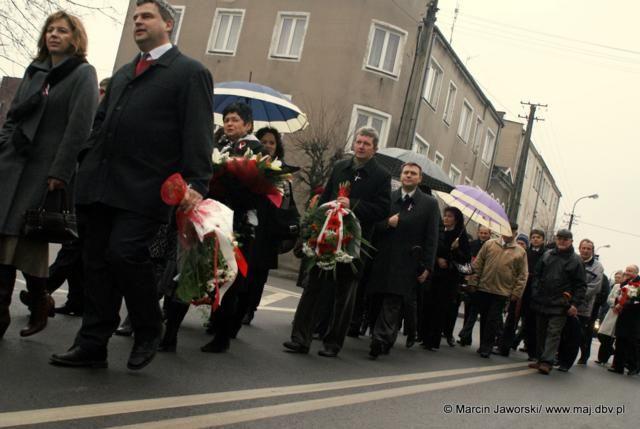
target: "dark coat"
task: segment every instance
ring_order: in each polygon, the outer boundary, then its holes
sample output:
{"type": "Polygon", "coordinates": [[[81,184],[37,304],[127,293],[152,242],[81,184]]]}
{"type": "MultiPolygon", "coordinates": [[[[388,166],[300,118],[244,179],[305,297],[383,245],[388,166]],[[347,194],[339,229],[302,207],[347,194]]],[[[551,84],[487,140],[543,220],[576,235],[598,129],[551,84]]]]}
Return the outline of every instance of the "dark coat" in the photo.
{"type": "MultiPolygon", "coordinates": [[[[344,182],[348,182],[352,185],[349,198],[351,209],[359,221],[362,231],[362,237],[371,243],[375,224],[389,217],[391,185],[391,177],[388,171],[379,165],[375,158],[371,159],[362,166],[355,168],[354,156],[335,163],[330,177],[318,202],[319,205],[335,200],[338,195],[339,185],[344,182]]],[[[354,263],[359,276],[362,270],[362,260],[356,260],[354,263]]]]}
{"type": "Polygon", "coordinates": [[[447,260],[448,267],[443,269],[436,263],[432,278],[432,287],[440,290],[440,296],[443,296],[448,302],[455,301],[459,292],[463,277],[457,270],[453,262],[462,264],[470,262],[471,258],[471,252],[469,244],[468,236],[465,229],[460,227],[452,230],[444,231],[441,235],[442,239],[440,241],[437,252],[437,257],[447,260]],[[459,236],[459,247],[456,249],[451,249],[451,245],[459,236]]]}
{"type": "Polygon", "coordinates": [[[376,228],[375,241],[377,252],[372,265],[368,286],[368,293],[386,293],[407,296],[411,296],[417,284],[417,277],[424,269],[433,270],[438,242],[439,224],[439,208],[435,198],[425,194],[417,188],[410,203],[402,202],[402,189],[391,192],[391,214],[399,213],[399,221],[396,229],[388,226],[387,220],[380,222],[376,228]],[[414,246],[419,246],[425,251],[420,263],[410,252],[414,246]]]}
{"type": "Polygon", "coordinates": [[[586,286],[586,277],[584,265],[572,247],[564,251],[560,251],[556,248],[546,251],[536,266],[531,299],[533,309],[543,314],[560,315],[565,314],[571,305],[578,307],[585,300],[586,286]],[[572,294],[568,301],[563,295],[563,291],[572,294]]]}
{"type": "Polygon", "coordinates": [[[538,249],[534,249],[531,245],[527,250],[528,274],[527,283],[524,292],[522,296],[522,305],[527,306],[530,304],[533,286],[533,281],[535,277],[535,270],[538,263],[542,257],[545,251],[544,246],[538,249]]]}
{"type": "MultiPolygon", "coordinates": [[[[47,181],[49,177],[56,178],[70,185],[75,172],[77,156],[89,135],[98,100],[98,89],[95,69],[89,64],[83,63],[49,89],[46,100],[35,113],[24,119],[20,125],[25,135],[32,139],[28,155],[22,156],[17,154],[11,139],[13,133],[18,124],[9,118],[0,131],[0,234],[15,236],[19,235],[25,210],[37,208],[41,203],[47,191],[47,181]]],[[[12,103],[12,107],[22,102],[42,89],[43,82],[51,67],[48,60],[44,62],[33,62],[30,67],[34,74],[26,73],[19,87],[12,103]]]]}
{"type": "Polygon", "coordinates": [[[483,241],[479,239],[477,239],[472,241],[469,243],[471,255],[472,258],[478,257],[477,256],[484,243],[489,240],[483,241]]]}
{"type": "Polygon", "coordinates": [[[206,195],[212,172],[211,156],[213,148],[213,83],[211,74],[202,64],[181,54],[175,45],[139,76],[135,77],[136,60],[124,66],[115,73],[98,111],[89,149],[80,166],[78,176],[77,205],[101,203],[167,222],[171,209],[160,199],[160,188],[165,179],[174,173],[181,173],[185,180],[199,193],[206,195]]]}
{"type": "MultiPolygon", "coordinates": [[[[640,337],[640,301],[633,301],[629,300],[623,307],[616,322],[615,333],[615,338],[633,338],[639,341],[640,337]]],[[[640,280],[640,276],[638,276],[632,281],[639,282],[640,280]]],[[[620,285],[622,287],[629,283],[628,280],[620,285]]]]}

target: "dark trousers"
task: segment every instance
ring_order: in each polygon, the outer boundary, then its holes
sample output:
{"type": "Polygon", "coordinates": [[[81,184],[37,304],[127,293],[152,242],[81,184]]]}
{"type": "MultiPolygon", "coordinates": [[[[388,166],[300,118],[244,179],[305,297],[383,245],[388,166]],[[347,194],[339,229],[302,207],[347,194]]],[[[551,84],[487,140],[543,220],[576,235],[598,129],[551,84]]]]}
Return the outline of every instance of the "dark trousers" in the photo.
{"type": "Polygon", "coordinates": [[[435,281],[424,291],[423,314],[424,325],[423,330],[423,345],[428,348],[438,349],[441,341],[441,334],[443,330],[444,322],[449,303],[447,289],[447,285],[437,281],[435,281]]]}
{"type": "Polygon", "coordinates": [[[578,355],[580,349],[580,345],[582,341],[582,335],[584,319],[589,319],[582,316],[573,317],[569,316],[568,317],[562,332],[558,352],[558,361],[560,365],[569,368],[573,365],[578,355]]]}
{"type": "Polygon", "coordinates": [[[488,293],[481,291],[477,291],[474,296],[476,306],[480,315],[480,342],[479,353],[490,353],[495,343],[496,336],[502,319],[502,312],[506,304],[507,297],[488,293]]]}
{"type": "Polygon", "coordinates": [[[442,334],[448,339],[453,338],[453,333],[458,316],[461,299],[460,294],[458,294],[453,302],[447,303],[447,308],[445,311],[444,321],[442,334]]]}
{"type": "Polygon", "coordinates": [[[377,316],[374,323],[373,334],[373,340],[382,343],[387,350],[392,347],[396,340],[400,327],[401,313],[403,306],[403,297],[399,295],[387,294],[376,294],[372,296],[372,305],[377,311],[377,316]]]}
{"type": "Polygon", "coordinates": [[[149,246],[160,225],[156,220],[131,212],[100,204],[78,207],[80,233],[83,238],[83,262],[85,269],[85,305],[82,325],[76,337],[75,344],[81,348],[101,353],[105,351],[109,339],[119,323],[119,310],[124,296],[137,341],[146,341],[154,338],[161,333],[162,316],[157,297],[157,292],[152,265],[149,253],[149,246]]]}
{"type": "Polygon", "coordinates": [[[554,362],[556,354],[558,350],[563,329],[568,317],[565,315],[553,315],[541,313],[537,313],[536,323],[537,337],[536,341],[537,347],[537,356],[538,362],[550,364],[554,362]]]}
{"type": "Polygon", "coordinates": [[[249,305],[248,312],[254,313],[257,309],[260,303],[264,290],[264,288],[268,278],[269,270],[268,268],[258,268],[254,270],[251,282],[248,286],[248,295],[249,305]]]}
{"type": "Polygon", "coordinates": [[[418,328],[418,312],[417,291],[418,290],[414,289],[413,294],[403,297],[403,302],[401,314],[401,317],[404,321],[404,331],[407,336],[415,340],[418,334],[417,330],[418,328]]]}
{"type": "Polygon", "coordinates": [[[54,262],[49,268],[49,277],[47,280],[47,290],[51,294],[61,286],[66,280],[68,284],[68,290],[66,306],[78,310],[82,310],[84,303],[84,271],[82,261],[82,252],[80,242],[72,242],[74,243],[63,244],[54,262]]]}
{"type": "Polygon", "coordinates": [[[615,348],[613,366],[618,372],[623,372],[625,367],[629,369],[630,373],[638,369],[639,361],[638,341],[636,338],[626,337],[616,337],[615,342],[615,348]]]}
{"type": "Polygon", "coordinates": [[[337,269],[337,281],[331,272],[321,272],[315,267],[309,275],[309,281],[302,294],[295,314],[291,336],[292,341],[307,347],[311,344],[313,331],[316,324],[324,315],[317,310],[322,308],[323,301],[329,300],[333,295],[332,306],[332,315],[323,339],[325,348],[338,351],[342,348],[346,334],[350,325],[356,297],[356,290],[358,282],[350,272],[351,267],[340,264],[337,269]]]}
{"type": "Polygon", "coordinates": [[[507,315],[502,334],[500,338],[498,347],[502,355],[508,356],[515,340],[517,327],[519,318],[518,309],[518,301],[510,301],[508,308],[507,315]]]}
{"type": "Polygon", "coordinates": [[[474,298],[476,291],[472,293],[468,293],[465,302],[464,324],[458,335],[462,344],[470,345],[472,342],[472,337],[473,329],[477,320],[478,314],[478,310],[474,302],[474,298]]]}
{"type": "Polygon", "coordinates": [[[614,343],[615,339],[611,336],[602,334],[598,334],[598,338],[600,345],[598,352],[598,361],[601,363],[607,363],[612,355],[614,354],[614,343]]]}
{"type": "Polygon", "coordinates": [[[523,302],[521,311],[522,313],[522,327],[525,344],[529,358],[537,358],[537,346],[536,313],[527,302],[523,302]]]}
{"type": "Polygon", "coordinates": [[[593,338],[595,319],[591,317],[584,317],[580,316],[581,324],[581,331],[580,354],[580,360],[585,362],[589,360],[593,338]]]}

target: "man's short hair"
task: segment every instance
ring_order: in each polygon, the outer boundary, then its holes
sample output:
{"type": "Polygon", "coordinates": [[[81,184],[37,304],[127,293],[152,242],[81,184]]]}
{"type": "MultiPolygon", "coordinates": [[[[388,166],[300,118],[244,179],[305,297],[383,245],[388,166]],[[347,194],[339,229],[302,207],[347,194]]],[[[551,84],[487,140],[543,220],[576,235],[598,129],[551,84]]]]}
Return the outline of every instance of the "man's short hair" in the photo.
{"type": "Polygon", "coordinates": [[[108,77],[103,79],[99,82],[99,88],[104,88],[105,90],[108,86],[112,78],[108,77]]]}
{"type": "Polygon", "coordinates": [[[546,238],[545,232],[543,230],[539,229],[532,229],[530,232],[530,237],[534,235],[538,235],[542,237],[543,239],[546,238]]]}
{"type": "Polygon", "coordinates": [[[247,104],[242,102],[235,102],[230,104],[224,109],[222,113],[223,119],[230,113],[236,113],[243,120],[245,124],[253,123],[253,116],[251,107],[247,104]]]}
{"type": "Polygon", "coordinates": [[[519,227],[519,225],[518,224],[514,222],[510,222],[510,227],[512,231],[517,231],[519,227]]]}
{"type": "Polygon", "coordinates": [[[406,166],[407,168],[408,166],[417,168],[419,171],[421,175],[422,173],[422,167],[418,164],[414,162],[406,162],[402,164],[400,170],[402,172],[406,166]]]}
{"type": "Polygon", "coordinates": [[[165,22],[172,21],[175,27],[177,12],[167,1],[163,0],[136,0],[136,6],[140,6],[144,4],[150,3],[154,4],[158,7],[160,14],[162,18],[165,22]]]}
{"type": "Polygon", "coordinates": [[[356,130],[354,140],[359,136],[363,136],[372,138],[374,148],[378,148],[379,139],[379,135],[377,131],[373,128],[364,126],[356,130]]]}
{"type": "Polygon", "coordinates": [[[579,246],[580,248],[583,244],[584,243],[590,243],[592,247],[592,250],[595,250],[595,246],[593,241],[587,238],[585,238],[580,241],[579,246]]]}

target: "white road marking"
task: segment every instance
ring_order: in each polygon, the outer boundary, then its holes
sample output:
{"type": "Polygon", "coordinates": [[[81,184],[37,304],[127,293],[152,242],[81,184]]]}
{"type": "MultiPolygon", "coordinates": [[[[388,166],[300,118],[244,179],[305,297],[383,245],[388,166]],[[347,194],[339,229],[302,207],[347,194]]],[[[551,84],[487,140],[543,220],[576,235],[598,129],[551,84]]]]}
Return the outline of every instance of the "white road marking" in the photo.
{"type": "MultiPolygon", "coordinates": [[[[179,396],[149,399],[81,405],[0,413],[0,427],[21,426],[114,415],[159,410],[223,403],[255,399],[270,398],[288,395],[305,394],[396,383],[426,380],[436,378],[522,368],[525,363],[513,363],[508,364],[434,371],[401,375],[365,378],[341,381],[243,390],[179,396]]],[[[460,385],[468,384],[465,379],[460,385]]]]}
{"type": "Polygon", "coordinates": [[[418,394],[427,392],[466,386],[534,374],[531,369],[517,371],[425,384],[386,389],[347,395],[340,395],[326,398],[293,402],[275,405],[228,411],[196,416],[114,427],[113,429],[130,429],[134,428],[145,429],[169,429],[178,428],[183,429],[216,427],[270,418],[351,405],[418,394]]]}
{"type": "Polygon", "coordinates": [[[291,297],[290,295],[282,293],[277,292],[271,294],[267,296],[262,297],[260,304],[262,306],[267,306],[278,301],[280,301],[291,297]]]}
{"type": "Polygon", "coordinates": [[[293,297],[299,298],[301,297],[301,293],[294,292],[289,290],[272,286],[269,285],[265,285],[265,290],[276,293],[281,293],[286,294],[293,297]]]}
{"type": "Polygon", "coordinates": [[[296,313],[296,308],[273,307],[267,307],[259,306],[258,308],[259,310],[263,310],[279,312],[290,313],[296,313]]]}

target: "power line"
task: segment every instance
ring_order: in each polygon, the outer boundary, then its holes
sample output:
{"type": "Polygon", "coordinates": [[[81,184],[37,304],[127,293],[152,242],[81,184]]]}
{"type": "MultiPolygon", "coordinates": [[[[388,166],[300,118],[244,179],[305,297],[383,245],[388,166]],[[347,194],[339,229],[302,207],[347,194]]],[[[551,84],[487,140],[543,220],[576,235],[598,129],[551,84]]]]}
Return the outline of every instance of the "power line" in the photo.
{"type": "Polygon", "coordinates": [[[580,223],[586,225],[602,229],[613,232],[636,238],[640,238],[640,234],[631,233],[627,231],[618,230],[613,228],[608,227],[590,223],[580,220],[580,223]]]}
{"type": "Polygon", "coordinates": [[[420,22],[420,20],[417,20],[414,15],[409,12],[396,2],[396,0],[391,0],[394,5],[399,9],[412,20],[416,23],[416,24],[420,22]]]}
{"type": "MultiPolygon", "coordinates": [[[[532,33],[539,34],[547,37],[559,39],[592,46],[599,48],[612,50],[640,56],[640,51],[603,44],[551,33],[541,31],[502,22],[480,17],[465,13],[458,13],[463,17],[491,24],[495,26],[512,28],[518,31],[524,32],[530,35],[532,33]]],[[[443,12],[443,14],[447,14],[447,12],[443,12]]]]}

